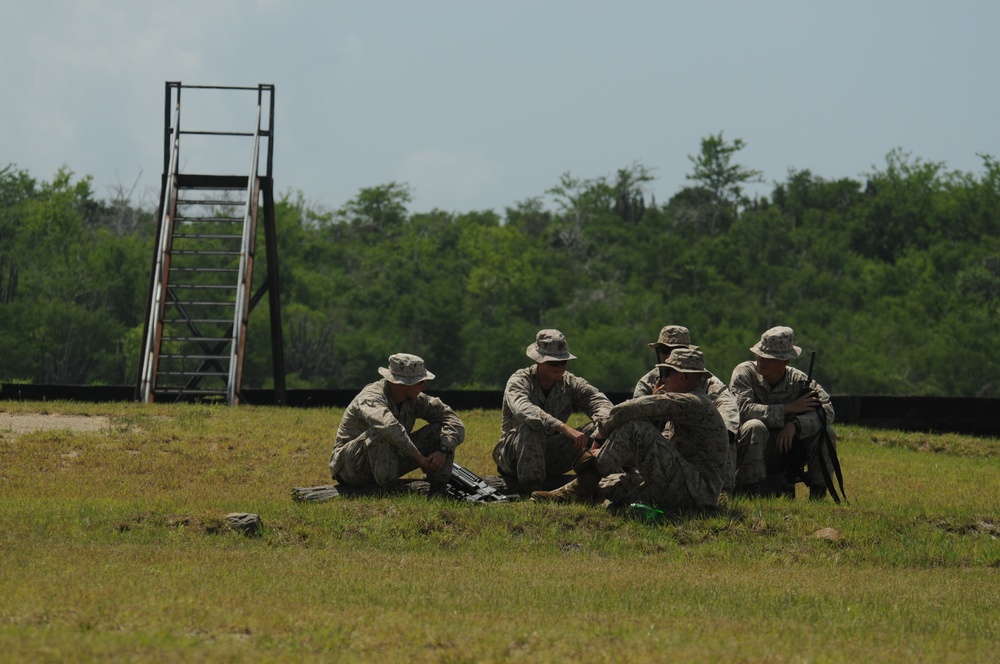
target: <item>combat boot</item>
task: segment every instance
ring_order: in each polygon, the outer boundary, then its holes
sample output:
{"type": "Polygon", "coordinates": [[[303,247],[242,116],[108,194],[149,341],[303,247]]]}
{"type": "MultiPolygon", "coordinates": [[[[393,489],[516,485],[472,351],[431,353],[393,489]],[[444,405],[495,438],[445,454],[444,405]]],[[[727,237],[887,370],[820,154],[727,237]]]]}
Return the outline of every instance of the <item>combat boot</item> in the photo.
{"type": "Polygon", "coordinates": [[[820,501],[824,500],[827,494],[827,489],[823,486],[810,486],[809,489],[810,491],[809,500],[820,501]]]}
{"type": "Polygon", "coordinates": [[[557,502],[594,502],[596,493],[601,477],[596,468],[596,464],[593,456],[587,455],[584,460],[573,469],[577,475],[576,479],[561,487],[552,491],[533,491],[530,496],[535,500],[557,502]]]}
{"type": "Polygon", "coordinates": [[[447,491],[448,485],[448,481],[434,481],[428,483],[429,485],[427,496],[430,498],[443,497],[449,496],[447,491]]]}
{"type": "Polygon", "coordinates": [[[733,491],[733,497],[739,497],[755,498],[761,496],[760,482],[750,483],[736,486],[733,491]]]}
{"type": "Polygon", "coordinates": [[[573,502],[591,502],[593,499],[593,489],[588,491],[586,487],[582,486],[579,478],[578,478],[557,489],[550,491],[534,491],[530,494],[533,500],[564,503],[573,502]]]}

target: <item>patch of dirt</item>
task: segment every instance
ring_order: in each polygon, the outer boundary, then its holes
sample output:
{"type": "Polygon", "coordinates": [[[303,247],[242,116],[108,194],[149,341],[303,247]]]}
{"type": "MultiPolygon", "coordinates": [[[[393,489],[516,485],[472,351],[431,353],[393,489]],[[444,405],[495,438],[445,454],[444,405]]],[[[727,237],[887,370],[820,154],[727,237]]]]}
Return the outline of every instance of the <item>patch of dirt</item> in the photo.
{"type": "Polygon", "coordinates": [[[953,534],[962,535],[975,535],[979,534],[988,536],[994,539],[1000,537],[1000,520],[995,517],[987,516],[975,518],[968,522],[964,522],[953,519],[949,520],[944,517],[940,517],[935,519],[927,519],[931,524],[939,529],[953,534]]]}
{"type": "Polygon", "coordinates": [[[45,430],[67,430],[79,432],[95,432],[108,429],[109,419],[103,416],[89,416],[50,414],[14,414],[0,412],[0,437],[16,437],[22,434],[45,430]]]}

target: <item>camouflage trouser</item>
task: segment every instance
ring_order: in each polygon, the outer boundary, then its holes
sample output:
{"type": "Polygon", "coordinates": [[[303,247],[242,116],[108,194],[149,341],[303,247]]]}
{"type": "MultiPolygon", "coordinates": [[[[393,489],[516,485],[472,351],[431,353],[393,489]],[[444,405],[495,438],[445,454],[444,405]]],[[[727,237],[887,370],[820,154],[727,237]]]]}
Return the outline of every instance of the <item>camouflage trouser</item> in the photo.
{"type": "Polygon", "coordinates": [[[613,502],[643,502],[666,509],[696,506],[715,506],[718,498],[701,476],[661,434],[652,423],[642,420],[636,420],[627,423],[614,431],[601,448],[596,460],[598,472],[603,476],[621,473],[624,468],[633,468],[638,471],[638,477],[632,473],[628,473],[621,479],[627,483],[627,490],[620,487],[610,494],[613,502]]]}
{"type": "MultiPolygon", "coordinates": [[[[419,467],[412,457],[402,455],[390,442],[382,437],[372,428],[333,451],[330,462],[331,474],[336,481],[350,485],[358,485],[376,483],[382,486],[393,483],[399,478],[419,467]]],[[[426,425],[410,435],[411,442],[426,456],[437,450],[441,444],[442,425],[438,423],[426,425]]],[[[451,476],[454,459],[454,453],[447,455],[445,464],[434,476],[426,477],[429,482],[447,482],[451,476]]]]}
{"type": "MultiPolygon", "coordinates": [[[[824,444],[820,433],[804,438],[795,437],[792,452],[784,454],[778,452],[775,441],[781,429],[768,429],[760,420],[749,420],[741,425],[739,446],[739,467],[737,471],[737,486],[757,481],[762,481],[767,477],[776,477],[784,475],[791,465],[805,465],[805,479],[810,487],[826,487],[821,462],[825,462],[830,477],[834,478],[834,471],[826,450],[820,450],[824,444]],[[799,460],[794,462],[792,455],[799,460]]],[[[835,448],[836,436],[833,427],[827,425],[827,432],[835,448]]]]}
{"type": "Polygon", "coordinates": [[[736,478],[739,465],[738,450],[738,441],[736,436],[731,432],[729,432],[729,444],[727,458],[723,478],[723,492],[732,495],[736,485],[736,478]]]}
{"type": "Polygon", "coordinates": [[[743,487],[758,484],[764,480],[767,473],[764,458],[770,435],[769,431],[762,421],[754,419],[744,422],[740,426],[736,452],[736,462],[735,487],[743,487]]]}
{"type": "MultiPolygon", "coordinates": [[[[520,485],[527,487],[540,484],[546,479],[560,476],[572,469],[580,459],[583,451],[576,448],[570,439],[558,433],[549,435],[540,430],[521,425],[508,437],[498,442],[493,451],[493,457],[499,472],[504,475],[516,476],[520,485]]],[[[596,426],[591,422],[580,428],[589,438],[596,426]]]]}

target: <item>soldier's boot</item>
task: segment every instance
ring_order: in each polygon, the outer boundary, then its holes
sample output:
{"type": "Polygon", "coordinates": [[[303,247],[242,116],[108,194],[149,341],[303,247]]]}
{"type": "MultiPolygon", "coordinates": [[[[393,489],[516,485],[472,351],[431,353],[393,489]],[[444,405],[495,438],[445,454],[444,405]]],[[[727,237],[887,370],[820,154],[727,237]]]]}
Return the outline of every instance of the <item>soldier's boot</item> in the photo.
{"type": "Polygon", "coordinates": [[[768,474],[765,479],[760,485],[760,494],[764,497],[778,497],[795,500],[795,484],[788,481],[783,474],[768,474]]]}
{"type": "Polygon", "coordinates": [[[594,502],[594,497],[599,485],[601,477],[596,468],[596,463],[592,455],[587,454],[582,461],[573,468],[578,477],[560,488],[550,491],[533,491],[531,495],[533,499],[537,500],[555,502],[594,502]]]}
{"type": "Polygon", "coordinates": [[[752,498],[759,497],[761,494],[760,483],[758,482],[735,486],[733,493],[734,497],[743,497],[752,498]]]}
{"type": "Polygon", "coordinates": [[[827,490],[825,486],[810,486],[810,490],[809,499],[819,501],[824,500],[827,494],[827,490]]]}
{"type": "Polygon", "coordinates": [[[448,482],[446,481],[433,481],[429,483],[428,497],[431,498],[448,496],[447,492],[448,482]]]}

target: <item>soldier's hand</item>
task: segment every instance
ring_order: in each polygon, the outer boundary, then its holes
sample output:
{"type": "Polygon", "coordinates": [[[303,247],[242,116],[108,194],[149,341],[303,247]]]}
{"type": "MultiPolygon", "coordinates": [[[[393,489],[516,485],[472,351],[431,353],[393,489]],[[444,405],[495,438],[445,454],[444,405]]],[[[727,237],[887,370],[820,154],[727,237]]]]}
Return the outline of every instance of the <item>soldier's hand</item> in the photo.
{"type": "Polygon", "coordinates": [[[778,434],[776,441],[776,446],[778,451],[783,454],[789,452],[792,448],[793,443],[796,430],[793,423],[787,423],[778,434]]]}
{"type": "Polygon", "coordinates": [[[820,399],[817,391],[811,390],[792,402],[785,404],[784,411],[787,414],[796,414],[808,412],[816,409],[820,407],[820,399]]]}
{"type": "Polygon", "coordinates": [[[575,448],[582,451],[582,450],[586,449],[588,442],[586,434],[565,424],[561,425],[559,430],[562,435],[572,440],[575,448]]]}
{"type": "Polygon", "coordinates": [[[426,473],[431,472],[429,469],[430,461],[430,457],[425,456],[418,451],[416,454],[412,455],[413,458],[416,462],[419,468],[426,473]]]}
{"type": "Polygon", "coordinates": [[[435,473],[442,468],[446,460],[446,455],[439,450],[432,453],[427,457],[428,461],[428,466],[426,470],[429,474],[435,473]]]}

